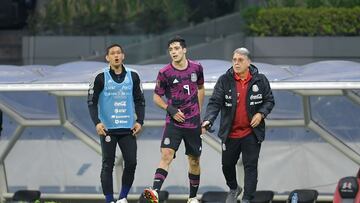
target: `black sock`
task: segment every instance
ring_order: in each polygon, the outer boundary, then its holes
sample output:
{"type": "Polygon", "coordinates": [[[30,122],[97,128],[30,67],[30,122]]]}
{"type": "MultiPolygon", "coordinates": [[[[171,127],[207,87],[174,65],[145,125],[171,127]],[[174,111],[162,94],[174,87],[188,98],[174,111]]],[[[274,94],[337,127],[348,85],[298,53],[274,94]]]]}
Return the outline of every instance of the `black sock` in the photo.
{"type": "Polygon", "coordinates": [[[191,198],[196,197],[199,186],[200,180],[200,175],[195,175],[190,173],[188,174],[190,185],[190,193],[189,197],[191,198]]]}
{"type": "Polygon", "coordinates": [[[162,185],[163,184],[165,179],[166,179],[168,172],[165,170],[161,168],[157,168],[154,176],[153,189],[157,190],[158,192],[161,189],[162,185]]]}

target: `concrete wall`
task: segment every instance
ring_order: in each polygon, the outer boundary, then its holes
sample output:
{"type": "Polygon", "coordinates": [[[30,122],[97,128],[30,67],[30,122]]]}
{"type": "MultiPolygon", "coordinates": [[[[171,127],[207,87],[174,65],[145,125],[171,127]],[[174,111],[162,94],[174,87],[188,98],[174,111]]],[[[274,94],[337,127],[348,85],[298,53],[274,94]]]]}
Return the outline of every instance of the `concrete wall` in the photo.
{"type": "Polygon", "coordinates": [[[240,13],[235,13],[209,21],[172,32],[164,34],[159,36],[153,37],[149,39],[126,47],[127,63],[138,63],[141,61],[151,60],[152,59],[167,54],[167,41],[174,36],[179,35],[186,39],[187,45],[190,47],[196,46],[202,44],[207,44],[213,40],[221,38],[237,33],[241,32],[241,26],[242,22],[240,13]]]}
{"type": "MultiPolygon", "coordinates": [[[[244,46],[248,48],[251,52],[253,61],[275,64],[287,64],[300,65],[323,60],[345,60],[360,61],[360,42],[360,37],[245,37],[241,32],[223,37],[213,38],[203,38],[203,42],[195,43],[188,43],[188,57],[195,59],[220,59],[229,60],[234,49],[244,46]]],[[[24,64],[43,64],[54,65],[82,59],[103,61],[103,51],[106,46],[114,42],[124,44],[126,56],[126,63],[133,64],[166,63],[170,61],[165,48],[168,39],[158,37],[151,40],[144,40],[144,43],[127,46],[125,45],[146,38],[137,36],[115,37],[100,37],[23,37],[23,60],[24,64]],[[92,55],[94,57],[87,57],[92,55]]]]}
{"type": "Polygon", "coordinates": [[[23,58],[24,64],[44,64],[54,65],[70,61],[79,60],[83,58],[91,60],[99,60],[103,61],[102,53],[106,46],[114,42],[123,45],[125,50],[127,63],[137,63],[167,54],[167,41],[172,37],[176,35],[180,35],[185,38],[189,46],[194,46],[200,44],[205,44],[215,39],[220,39],[229,35],[240,32],[241,21],[241,17],[239,13],[235,13],[209,21],[155,37],[142,35],[136,36],[100,36],[96,37],[84,36],[67,37],[61,36],[49,36],[23,37],[23,58]]]}
{"type": "MultiPolygon", "coordinates": [[[[231,59],[233,50],[239,47],[247,47],[251,53],[251,57],[253,61],[274,64],[284,64],[301,65],[313,62],[325,60],[347,60],[360,62],[360,46],[356,46],[360,43],[360,37],[246,37],[242,34],[235,34],[222,39],[218,39],[210,42],[192,47],[189,47],[188,54],[189,58],[198,59],[218,59],[229,60],[231,59]]],[[[163,54],[165,55],[139,62],[140,64],[157,63],[169,63],[169,55],[163,54]]]]}
{"type": "Polygon", "coordinates": [[[251,51],[253,60],[257,62],[261,62],[273,64],[289,64],[300,65],[323,60],[341,60],[360,61],[360,37],[247,37],[245,41],[245,45],[251,51]]]}
{"type": "Polygon", "coordinates": [[[135,35],[131,36],[29,36],[23,37],[22,42],[23,45],[22,52],[23,61],[24,65],[35,64],[57,65],[59,64],[83,59],[88,60],[104,60],[104,51],[106,47],[113,43],[118,43],[124,46],[143,40],[144,36],[142,35],[135,35]]]}
{"type": "Polygon", "coordinates": [[[17,65],[22,65],[22,54],[21,56],[22,49],[22,45],[21,41],[22,35],[21,31],[15,31],[17,30],[11,31],[7,31],[4,30],[0,31],[0,64],[17,65]]]}
{"type": "MultiPolygon", "coordinates": [[[[195,46],[188,47],[187,57],[194,60],[203,59],[214,59],[231,60],[233,50],[239,47],[244,45],[245,41],[244,34],[238,33],[240,34],[234,34],[227,37],[209,41],[210,42],[200,44],[195,46]]],[[[161,56],[152,58],[147,60],[141,61],[137,64],[144,64],[169,63],[170,58],[168,54],[166,53],[161,56]]]]}

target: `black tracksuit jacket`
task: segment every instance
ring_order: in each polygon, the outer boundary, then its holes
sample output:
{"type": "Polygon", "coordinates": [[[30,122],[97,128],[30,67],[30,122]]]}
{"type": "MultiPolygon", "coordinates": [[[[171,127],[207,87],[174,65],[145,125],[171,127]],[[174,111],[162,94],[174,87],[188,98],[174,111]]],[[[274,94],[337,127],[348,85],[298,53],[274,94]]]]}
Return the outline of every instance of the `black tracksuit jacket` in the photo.
{"type": "MultiPolygon", "coordinates": [[[[216,84],[212,95],[207,106],[204,121],[210,121],[212,125],[218,116],[219,111],[221,111],[220,126],[218,135],[224,143],[231,130],[237,106],[237,97],[236,82],[234,78],[234,72],[232,66],[226,73],[220,76],[216,84]]],[[[262,113],[266,117],[270,113],[274,106],[275,102],[269,82],[265,75],[259,73],[257,68],[251,64],[249,70],[252,77],[249,83],[247,93],[246,110],[247,108],[248,118],[243,118],[251,120],[256,113],[262,113]]],[[[263,118],[261,123],[253,129],[253,132],[256,136],[260,144],[265,138],[265,122],[263,118]]]]}

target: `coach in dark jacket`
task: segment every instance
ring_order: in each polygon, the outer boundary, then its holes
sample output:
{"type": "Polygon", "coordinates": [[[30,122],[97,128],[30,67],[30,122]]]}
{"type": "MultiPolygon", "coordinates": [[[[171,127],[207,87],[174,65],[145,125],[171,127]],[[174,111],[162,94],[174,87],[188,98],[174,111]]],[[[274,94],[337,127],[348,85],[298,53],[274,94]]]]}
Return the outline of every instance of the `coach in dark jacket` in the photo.
{"type": "Polygon", "coordinates": [[[265,137],[265,123],[264,119],[271,111],[274,106],[274,98],[268,80],[264,75],[259,73],[257,68],[251,64],[249,57],[249,51],[245,48],[239,48],[234,51],[232,61],[232,67],[218,79],[211,97],[208,104],[202,126],[206,128],[210,127],[214,122],[221,110],[220,126],[218,134],[222,141],[222,167],[226,182],[230,189],[225,203],[235,203],[242,190],[238,185],[236,178],[236,164],[241,153],[244,166],[245,177],[244,181],[244,192],[242,203],[249,203],[253,197],[256,190],[257,182],[257,167],[261,144],[265,137]]]}

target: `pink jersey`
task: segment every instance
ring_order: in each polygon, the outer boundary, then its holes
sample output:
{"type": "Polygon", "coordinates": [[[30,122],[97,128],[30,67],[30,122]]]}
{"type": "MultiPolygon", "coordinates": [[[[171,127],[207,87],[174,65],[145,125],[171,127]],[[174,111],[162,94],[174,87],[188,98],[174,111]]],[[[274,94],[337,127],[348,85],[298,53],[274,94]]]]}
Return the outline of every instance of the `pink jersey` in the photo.
{"type": "Polygon", "coordinates": [[[167,100],[167,104],[172,105],[177,108],[181,110],[185,115],[185,122],[180,123],[173,119],[167,113],[166,119],[166,123],[172,123],[179,127],[190,128],[194,128],[199,127],[200,123],[200,112],[198,100],[198,85],[204,85],[203,67],[199,63],[189,60],[188,61],[188,67],[184,70],[178,70],[173,67],[171,63],[167,65],[159,71],[157,78],[157,84],[154,92],[160,96],[166,96],[167,100]]]}

